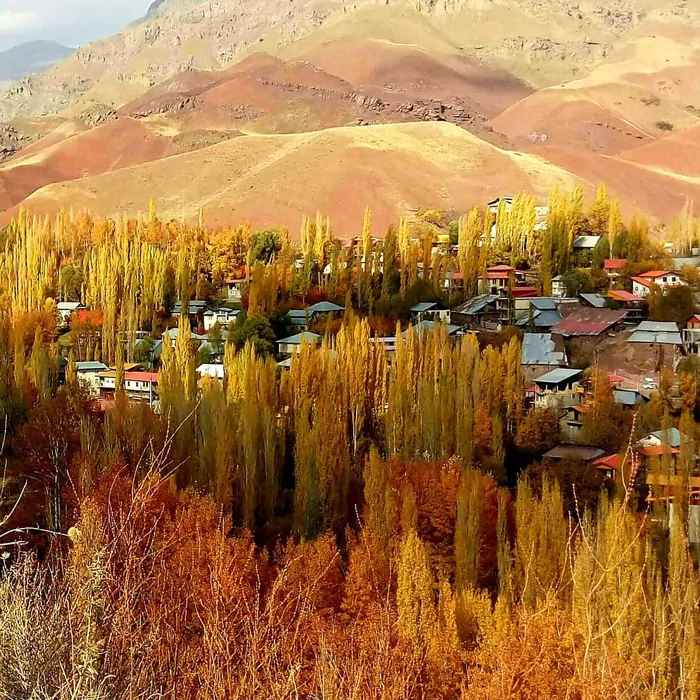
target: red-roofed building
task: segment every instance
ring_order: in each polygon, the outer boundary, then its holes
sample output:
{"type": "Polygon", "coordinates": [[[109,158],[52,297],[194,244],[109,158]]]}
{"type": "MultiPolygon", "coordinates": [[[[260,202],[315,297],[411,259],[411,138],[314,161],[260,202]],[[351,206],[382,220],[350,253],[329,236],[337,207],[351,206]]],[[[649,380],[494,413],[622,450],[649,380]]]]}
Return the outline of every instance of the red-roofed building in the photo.
{"type": "MultiPolygon", "coordinates": [[[[153,406],[157,399],[157,390],[159,379],[158,373],[142,371],[125,371],[124,376],[124,390],[128,398],[135,401],[147,402],[153,406]]],[[[116,391],[116,370],[99,373],[100,386],[99,387],[101,400],[108,400],[113,399],[116,391]]]]}
{"type": "Polygon", "coordinates": [[[485,277],[480,280],[480,291],[482,294],[486,293],[497,294],[503,292],[507,292],[510,287],[514,287],[525,280],[525,273],[508,265],[501,264],[488,268],[485,277]]]}
{"type": "Polygon", "coordinates": [[[685,349],[688,354],[696,355],[700,354],[700,314],[694,314],[688,321],[685,328],[683,329],[682,334],[685,349]]]}
{"type": "Polygon", "coordinates": [[[645,298],[629,292],[625,290],[610,290],[607,297],[612,300],[620,309],[624,309],[628,311],[628,321],[641,321],[645,319],[647,315],[647,307],[645,298]]]}
{"type": "Polygon", "coordinates": [[[618,271],[624,269],[627,265],[628,262],[627,259],[605,259],[604,262],[604,269],[607,271],[618,271]]]}
{"type": "Polygon", "coordinates": [[[605,456],[596,460],[592,465],[600,471],[608,478],[614,481],[622,463],[620,455],[617,454],[613,455],[605,456]]]}
{"type": "Polygon", "coordinates": [[[448,271],[445,276],[444,287],[448,292],[450,292],[464,288],[464,277],[463,273],[455,271],[448,271]]]}
{"type": "Polygon", "coordinates": [[[633,294],[640,297],[647,297],[650,292],[652,283],[662,288],[667,288],[686,285],[686,284],[679,273],[675,271],[663,270],[655,270],[646,272],[632,278],[633,286],[633,294]]]}
{"type": "Polygon", "coordinates": [[[609,280],[614,281],[618,278],[627,266],[628,261],[625,259],[605,259],[603,265],[603,266],[609,280]]]}
{"type": "Polygon", "coordinates": [[[559,323],[552,327],[551,331],[568,337],[575,336],[597,336],[604,332],[612,332],[619,329],[627,315],[627,310],[614,310],[602,308],[581,307],[562,319],[559,323]]]}
{"type": "Polygon", "coordinates": [[[511,291],[511,295],[513,299],[530,298],[535,298],[539,296],[539,291],[536,287],[526,286],[520,286],[518,287],[514,287],[511,291]]]}

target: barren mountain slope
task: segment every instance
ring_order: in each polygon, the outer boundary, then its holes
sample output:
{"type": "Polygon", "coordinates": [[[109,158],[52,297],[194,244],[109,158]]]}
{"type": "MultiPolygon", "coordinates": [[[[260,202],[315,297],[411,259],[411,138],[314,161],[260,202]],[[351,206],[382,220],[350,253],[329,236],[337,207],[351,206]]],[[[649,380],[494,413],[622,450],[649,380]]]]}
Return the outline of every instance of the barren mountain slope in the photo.
{"type": "MultiPolygon", "coordinates": [[[[392,57],[377,64],[373,74],[376,79],[367,86],[356,86],[305,61],[285,61],[264,53],[256,53],[222,72],[188,72],[171,78],[109,115],[109,120],[90,130],[79,118],[67,119],[46,136],[0,166],[0,210],[10,208],[38,189],[48,184],[76,179],[216,144],[244,133],[302,133],[340,126],[437,120],[454,122],[500,146],[508,142],[485,125],[488,117],[531,92],[529,88],[501,71],[444,55],[429,56],[413,47],[382,44],[379,54],[392,57]]],[[[366,41],[369,50],[373,42],[366,41]]]]}
{"type": "Polygon", "coordinates": [[[554,183],[566,186],[574,182],[569,174],[533,156],[514,154],[494,147],[452,124],[423,123],[330,129],[306,134],[270,136],[246,136],[201,150],[82,180],[47,186],[28,198],[25,205],[32,210],[51,213],[64,208],[87,208],[105,215],[145,209],[149,197],[155,197],[163,217],[192,218],[203,208],[207,223],[215,225],[247,220],[255,227],[281,223],[296,232],[303,214],[314,214],[316,210],[331,215],[336,234],[347,237],[355,234],[360,227],[365,206],[371,205],[376,232],[382,233],[410,207],[464,208],[506,191],[532,190],[542,197],[554,183]]]}
{"type": "Polygon", "coordinates": [[[161,136],[147,124],[127,117],[90,130],[76,132],[74,125],[67,123],[48,136],[24,150],[16,157],[0,165],[0,210],[7,209],[21,202],[33,192],[50,183],[72,180],[158,159],[181,152],[172,139],[161,136]]]}
{"type": "Polygon", "coordinates": [[[163,0],[143,22],[133,24],[118,35],[80,49],[73,56],[44,73],[24,79],[10,89],[0,103],[0,122],[16,115],[56,112],[75,104],[102,103],[117,107],[135,98],[160,81],[189,69],[221,69],[246,52],[259,49],[274,53],[302,36],[312,37],[320,30],[350,21],[366,35],[415,43],[417,38],[455,53],[490,59],[538,85],[549,85],[583,74],[598,64],[633,31],[640,31],[644,24],[658,19],[679,24],[692,22],[698,12],[700,0],[610,0],[603,6],[595,2],[512,0],[506,3],[477,0],[416,0],[408,5],[404,0],[357,0],[351,5],[342,0],[249,0],[163,0]],[[406,24],[413,26],[407,34],[406,24]]]}

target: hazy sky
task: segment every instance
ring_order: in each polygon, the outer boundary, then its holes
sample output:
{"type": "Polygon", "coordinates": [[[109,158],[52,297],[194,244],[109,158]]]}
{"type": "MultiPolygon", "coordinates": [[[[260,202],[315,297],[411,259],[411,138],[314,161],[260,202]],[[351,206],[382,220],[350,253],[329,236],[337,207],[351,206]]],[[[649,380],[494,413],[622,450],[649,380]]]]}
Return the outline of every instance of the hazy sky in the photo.
{"type": "Polygon", "coordinates": [[[0,0],[0,51],[28,41],[39,40],[53,40],[68,46],[77,47],[93,40],[114,34],[130,22],[143,16],[153,0],[0,0]]]}

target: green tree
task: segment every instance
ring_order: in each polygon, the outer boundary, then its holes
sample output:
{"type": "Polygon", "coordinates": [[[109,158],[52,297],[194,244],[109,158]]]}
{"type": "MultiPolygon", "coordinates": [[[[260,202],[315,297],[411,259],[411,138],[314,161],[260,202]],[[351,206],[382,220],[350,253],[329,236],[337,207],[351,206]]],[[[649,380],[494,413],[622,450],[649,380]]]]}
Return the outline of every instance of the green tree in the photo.
{"type": "Polygon", "coordinates": [[[696,308],[694,291],[689,287],[685,286],[663,288],[653,284],[648,298],[649,308],[649,319],[655,321],[670,321],[684,325],[693,314],[696,308]]]}
{"type": "Polygon", "coordinates": [[[252,261],[258,261],[267,264],[271,263],[275,256],[282,248],[282,244],[279,233],[274,230],[267,229],[253,234],[250,239],[250,254],[252,261]]]}
{"type": "Polygon", "coordinates": [[[235,347],[239,351],[243,349],[249,341],[252,343],[258,356],[265,356],[274,354],[276,337],[274,331],[268,318],[264,316],[249,316],[245,313],[241,313],[232,327],[229,333],[228,339],[235,347]]]}

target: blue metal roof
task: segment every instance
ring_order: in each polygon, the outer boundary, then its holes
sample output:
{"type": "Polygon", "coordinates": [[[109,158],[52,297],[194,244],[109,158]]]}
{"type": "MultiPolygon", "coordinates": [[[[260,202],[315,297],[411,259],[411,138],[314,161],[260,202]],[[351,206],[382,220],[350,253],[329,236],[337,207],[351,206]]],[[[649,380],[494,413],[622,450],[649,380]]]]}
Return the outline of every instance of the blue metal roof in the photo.
{"type": "Polygon", "coordinates": [[[579,376],[582,372],[582,370],[578,369],[558,368],[551,371],[534,380],[535,383],[550,384],[559,384],[579,376]]]}
{"type": "Polygon", "coordinates": [[[552,297],[537,297],[529,299],[531,305],[536,309],[541,311],[548,310],[557,310],[556,300],[552,297]]]}
{"type": "Polygon", "coordinates": [[[595,308],[605,308],[606,304],[606,299],[602,295],[596,294],[583,293],[579,295],[583,299],[589,304],[595,308]]]}
{"type": "Polygon", "coordinates": [[[310,315],[314,313],[326,313],[339,312],[344,311],[344,307],[338,305],[332,302],[328,301],[322,301],[308,307],[307,311],[310,315]]]}
{"type": "Polygon", "coordinates": [[[557,344],[551,333],[526,333],[523,339],[521,357],[521,364],[526,365],[548,365],[561,366],[567,364],[566,355],[563,346],[563,341],[560,342],[560,350],[557,349],[557,344]]]}
{"type": "Polygon", "coordinates": [[[300,345],[304,342],[310,343],[315,342],[321,339],[321,336],[317,334],[310,332],[306,331],[301,333],[300,333],[278,341],[278,344],[295,345],[300,345]]]}
{"type": "Polygon", "coordinates": [[[683,342],[680,334],[677,329],[675,332],[658,332],[637,330],[633,332],[628,341],[630,343],[655,344],[665,345],[682,346],[683,342]]]}
{"type": "MultiPolygon", "coordinates": [[[[414,326],[410,326],[410,330],[417,333],[428,332],[432,331],[441,326],[446,326],[448,335],[453,335],[460,330],[460,326],[448,324],[442,324],[438,322],[424,320],[414,326]]],[[[404,338],[407,336],[408,330],[401,333],[404,338]]]]}
{"type": "Polygon", "coordinates": [[[109,369],[107,365],[101,362],[93,361],[81,361],[76,363],[76,367],[78,372],[98,372],[105,371],[109,369]]]}
{"type": "Polygon", "coordinates": [[[640,396],[637,391],[627,390],[621,390],[617,389],[619,390],[614,390],[614,397],[615,403],[627,406],[635,406],[640,396]]]}
{"type": "Polygon", "coordinates": [[[481,312],[489,305],[495,302],[499,298],[494,295],[481,295],[471,299],[458,308],[455,312],[467,315],[472,315],[481,312]]]}
{"type": "Polygon", "coordinates": [[[412,307],[411,310],[413,312],[423,312],[428,311],[440,305],[436,302],[420,302],[412,307]]]}

